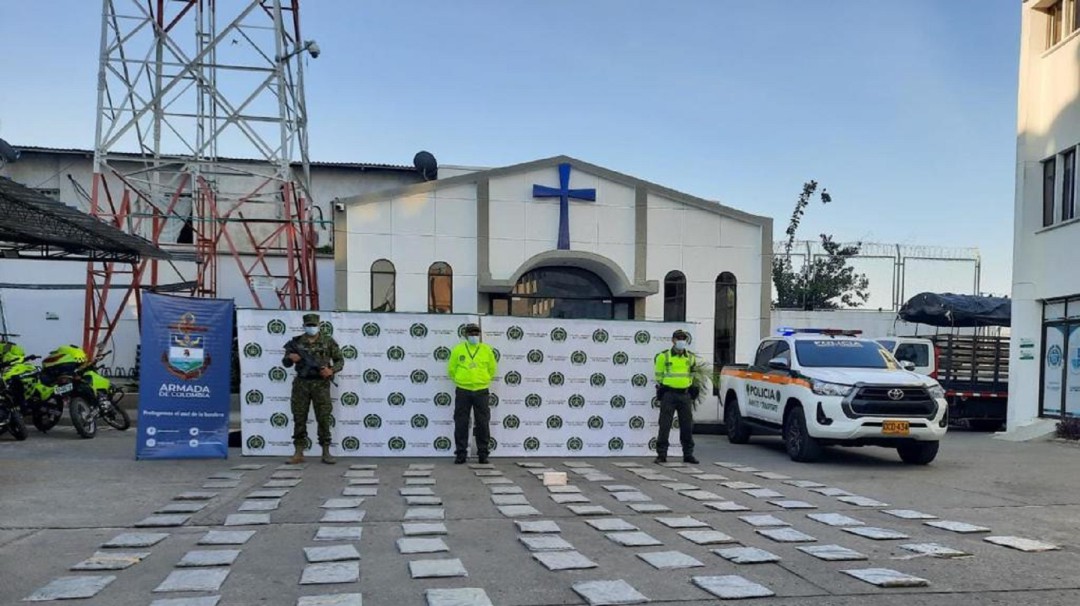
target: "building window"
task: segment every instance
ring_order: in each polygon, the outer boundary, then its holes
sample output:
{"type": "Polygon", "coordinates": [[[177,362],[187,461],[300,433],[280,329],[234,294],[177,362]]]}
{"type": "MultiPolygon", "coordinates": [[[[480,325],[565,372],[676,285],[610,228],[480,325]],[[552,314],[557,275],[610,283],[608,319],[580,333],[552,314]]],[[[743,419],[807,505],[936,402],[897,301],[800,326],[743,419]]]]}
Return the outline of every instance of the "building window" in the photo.
{"type": "Polygon", "coordinates": [[[374,262],[371,267],[371,312],[394,312],[396,308],[395,300],[396,272],[393,264],[389,260],[381,259],[374,262]]]}
{"type": "Polygon", "coordinates": [[[444,262],[436,262],[429,267],[428,278],[428,313],[448,314],[453,312],[452,298],[453,294],[453,278],[451,266],[444,262]]]}
{"type": "Polygon", "coordinates": [[[1052,225],[1054,221],[1054,209],[1056,177],[1056,158],[1052,158],[1042,162],[1043,172],[1043,227],[1052,225]]]}
{"type": "Polygon", "coordinates": [[[715,281],[714,334],[714,367],[718,369],[725,365],[734,363],[736,339],[737,280],[733,274],[729,272],[722,272],[715,281]]]}
{"type": "Polygon", "coordinates": [[[489,312],[493,315],[508,315],[512,316],[577,319],[633,319],[633,299],[616,298],[602,278],[587,270],[571,267],[542,267],[528,272],[520,278],[509,295],[491,295],[489,312]]]}
{"type": "Polygon", "coordinates": [[[1046,15],[1047,22],[1046,37],[1046,48],[1048,49],[1058,44],[1065,38],[1080,28],[1080,13],[1077,0],[1059,0],[1041,9],[1046,15]]]}
{"type": "Polygon", "coordinates": [[[685,275],[681,272],[676,270],[670,272],[665,276],[664,283],[664,322],[685,322],[686,318],[686,280],[685,275]]]}
{"type": "Polygon", "coordinates": [[[1080,416],[1080,374],[1073,370],[1080,367],[1080,296],[1069,299],[1044,302],[1043,317],[1041,384],[1040,397],[1040,416],[1056,418],[1080,416]]]}
{"type": "Polygon", "coordinates": [[[1075,215],[1074,201],[1075,199],[1075,149],[1071,149],[1062,154],[1063,174],[1062,203],[1061,220],[1066,221],[1072,219],[1075,215]]]}

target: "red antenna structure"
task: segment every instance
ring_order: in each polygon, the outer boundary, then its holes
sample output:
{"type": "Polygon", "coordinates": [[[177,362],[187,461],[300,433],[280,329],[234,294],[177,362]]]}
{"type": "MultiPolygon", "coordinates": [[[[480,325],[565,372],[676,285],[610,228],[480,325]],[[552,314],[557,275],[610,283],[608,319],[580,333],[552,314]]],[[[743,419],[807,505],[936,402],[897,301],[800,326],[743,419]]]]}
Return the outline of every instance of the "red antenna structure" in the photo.
{"type": "Polygon", "coordinates": [[[316,261],[318,231],[326,226],[313,215],[303,76],[304,60],[320,55],[316,43],[301,39],[299,0],[103,0],[91,214],[129,233],[146,238],[173,255],[172,261],[142,260],[130,264],[90,262],[87,269],[83,346],[91,356],[112,338],[125,311],[133,306],[138,314],[142,290],[202,297],[217,297],[223,259],[233,259],[258,308],[319,309],[316,261]]]}

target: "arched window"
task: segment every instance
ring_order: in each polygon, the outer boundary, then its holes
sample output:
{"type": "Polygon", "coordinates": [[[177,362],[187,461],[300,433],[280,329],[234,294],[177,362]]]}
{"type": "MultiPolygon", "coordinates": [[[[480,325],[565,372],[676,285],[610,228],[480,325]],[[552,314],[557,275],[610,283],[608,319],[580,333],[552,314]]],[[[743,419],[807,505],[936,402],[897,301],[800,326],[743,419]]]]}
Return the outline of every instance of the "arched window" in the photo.
{"type": "Polygon", "coordinates": [[[371,312],[392,312],[396,310],[396,299],[395,295],[396,281],[396,272],[393,264],[389,260],[381,259],[374,262],[371,267],[371,312]]]}
{"type": "Polygon", "coordinates": [[[736,340],[737,280],[731,272],[722,272],[715,281],[714,334],[714,367],[718,369],[724,365],[734,363],[736,340]]]}
{"type": "Polygon", "coordinates": [[[664,322],[684,322],[686,319],[686,279],[684,274],[678,270],[673,270],[666,275],[664,281],[664,322]]]}
{"type": "Polygon", "coordinates": [[[509,295],[492,296],[492,315],[505,315],[535,317],[592,319],[633,319],[633,300],[615,298],[606,282],[593,272],[577,267],[541,267],[525,273],[517,282],[509,295]]]}
{"type": "Polygon", "coordinates": [[[431,265],[428,272],[428,313],[453,313],[453,275],[451,266],[444,262],[436,262],[431,265]]]}

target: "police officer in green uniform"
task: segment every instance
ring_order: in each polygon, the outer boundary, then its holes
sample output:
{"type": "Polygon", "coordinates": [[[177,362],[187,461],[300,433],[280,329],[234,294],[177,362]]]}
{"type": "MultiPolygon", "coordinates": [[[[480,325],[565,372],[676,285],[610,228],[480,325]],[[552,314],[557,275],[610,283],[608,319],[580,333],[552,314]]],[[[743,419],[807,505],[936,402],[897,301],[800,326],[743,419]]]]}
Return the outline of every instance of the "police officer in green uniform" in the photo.
{"type": "Polygon", "coordinates": [[[492,347],[480,342],[481,330],[477,324],[470,324],[465,327],[466,340],[453,348],[448,363],[448,375],[456,386],[454,418],[455,426],[455,464],[462,464],[466,461],[468,446],[468,430],[471,411],[474,418],[474,434],[477,446],[479,463],[483,464],[488,462],[490,434],[490,411],[489,390],[491,382],[497,371],[497,364],[492,347]]]}
{"type": "Polygon", "coordinates": [[[659,429],[656,448],[657,452],[656,463],[667,463],[667,452],[669,445],[669,435],[673,422],[674,414],[678,414],[680,428],[680,438],[684,462],[694,464],[700,463],[693,455],[694,446],[691,390],[693,383],[692,375],[697,363],[695,355],[687,349],[689,334],[682,330],[676,330],[673,334],[673,347],[661,352],[654,359],[655,378],[658,384],[657,390],[660,401],[659,429]]]}
{"type": "Polygon", "coordinates": [[[331,434],[330,421],[332,410],[330,384],[334,375],[343,369],[344,361],[340,348],[331,336],[321,334],[318,314],[303,315],[304,334],[295,337],[286,344],[283,363],[286,368],[296,365],[296,372],[291,395],[291,408],[294,425],[293,437],[295,452],[289,463],[298,464],[304,461],[303,452],[307,436],[307,421],[310,406],[314,408],[318,430],[318,441],[322,449],[322,462],[328,464],[337,463],[330,454],[331,434]]]}

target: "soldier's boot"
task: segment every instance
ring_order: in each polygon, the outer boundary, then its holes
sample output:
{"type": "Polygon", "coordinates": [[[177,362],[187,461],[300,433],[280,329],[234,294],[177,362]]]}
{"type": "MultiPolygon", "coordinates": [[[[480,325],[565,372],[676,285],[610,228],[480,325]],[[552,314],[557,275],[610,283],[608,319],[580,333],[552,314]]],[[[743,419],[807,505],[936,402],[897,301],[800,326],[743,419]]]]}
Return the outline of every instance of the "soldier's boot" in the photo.
{"type": "Polygon", "coordinates": [[[330,453],[330,445],[322,445],[322,452],[321,461],[325,464],[336,464],[336,459],[333,458],[330,453]]]}
{"type": "Polygon", "coordinates": [[[294,455],[287,462],[294,465],[304,463],[305,461],[303,453],[303,445],[296,445],[294,455]]]}

